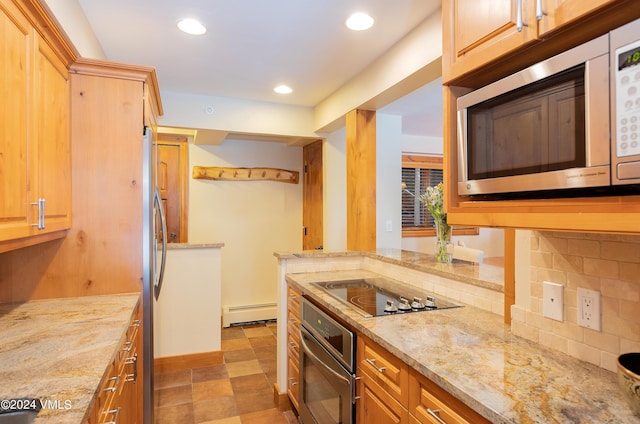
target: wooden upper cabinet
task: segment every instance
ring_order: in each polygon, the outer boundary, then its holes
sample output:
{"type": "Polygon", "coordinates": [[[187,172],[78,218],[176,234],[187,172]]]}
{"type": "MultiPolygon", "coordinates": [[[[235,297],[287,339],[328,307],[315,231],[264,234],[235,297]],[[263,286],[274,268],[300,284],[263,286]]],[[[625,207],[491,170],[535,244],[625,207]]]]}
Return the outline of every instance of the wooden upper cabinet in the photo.
{"type": "Polygon", "coordinates": [[[498,80],[519,70],[576,46],[640,17],[637,0],[540,0],[476,0],[443,0],[443,74],[444,158],[445,204],[448,222],[453,225],[569,231],[580,231],[614,233],[640,233],[640,196],[620,196],[553,199],[479,200],[457,193],[457,148],[456,107],[457,99],[475,89],[498,80]],[[522,6],[523,31],[517,32],[517,12],[520,1],[522,6]],[[542,12],[541,19],[536,16],[540,4],[542,12]]]}
{"type": "Polygon", "coordinates": [[[3,30],[3,42],[0,46],[0,90],[4,93],[0,100],[0,159],[0,187],[2,194],[0,205],[0,252],[6,251],[63,236],[71,224],[71,177],[69,121],[69,78],[67,66],[56,52],[44,39],[32,23],[33,16],[28,16],[11,0],[0,0],[0,19],[3,30]]]}
{"type": "Polygon", "coordinates": [[[443,27],[443,78],[445,82],[467,73],[537,39],[536,26],[531,24],[535,21],[533,0],[445,0],[442,5],[443,27]],[[522,24],[517,23],[520,15],[522,24]]]}
{"type": "Polygon", "coordinates": [[[33,141],[30,149],[32,165],[31,202],[36,203],[40,198],[45,200],[43,218],[45,227],[38,232],[50,232],[71,228],[71,157],[70,134],[70,106],[69,73],[67,68],[40,36],[36,36],[34,50],[33,98],[31,108],[33,141]]]}
{"type": "Polygon", "coordinates": [[[538,24],[538,30],[539,36],[545,36],[546,34],[578,20],[588,14],[619,1],[617,0],[537,0],[542,7],[543,14],[538,24]]]}
{"type": "Polygon", "coordinates": [[[484,84],[493,76],[499,77],[534,63],[542,58],[578,44],[609,30],[611,25],[619,25],[632,19],[634,4],[628,0],[444,0],[442,6],[443,28],[443,83],[461,80],[460,86],[477,87],[484,84]],[[540,43],[541,47],[528,49],[525,54],[523,50],[540,43]]]}
{"type": "Polygon", "coordinates": [[[30,41],[32,37],[32,30],[28,22],[9,0],[0,0],[0,26],[3,30],[3,42],[0,46],[0,90],[3,94],[0,98],[0,190],[1,194],[0,209],[0,243],[5,240],[28,236],[31,230],[27,197],[29,179],[27,161],[27,132],[28,72],[27,67],[30,41]]]}

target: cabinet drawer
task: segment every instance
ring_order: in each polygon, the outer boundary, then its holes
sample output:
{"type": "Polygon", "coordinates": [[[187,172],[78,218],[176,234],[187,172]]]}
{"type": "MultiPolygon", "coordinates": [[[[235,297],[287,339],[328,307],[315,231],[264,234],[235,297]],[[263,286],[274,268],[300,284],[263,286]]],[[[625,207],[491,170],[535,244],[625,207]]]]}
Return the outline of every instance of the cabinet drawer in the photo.
{"type": "Polygon", "coordinates": [[[398,358],[387,351],[376,343],[364,336],[358,337],[358,365],[359,373],[367,374],[370,378],[404,406],[408,406],[408,366],[398,358]]]}
{"type": "Polygon", "coordinates": [[[448,424],[479,424],[490,423],[484,418],[427,378],[420,374],[416,371],[412,370],[410,374],[409,389],[410,393],[409,400],[409,412],[422,422],[427,423],[440,424],[444,422],[448,424]]]}
{"type": "Polygon", "coordinates": [[[296,409],[298,409],[299,401],[299,370],[297,361],[294,362],[290,357],[287,363],[287,376],[288,374],[287,383],[287,392],[291,401],[296,409]]]}
{"type": "Polygon", "coordinates": [[[357,402],[357,424],[382,423],[407,423],[409,416],[408,410],[389,393],[376,383],[373,378],[369,377],[367,373],[362,373],[359,381],[357,391],[359,398],[357,402]]]}
{"type": "Polygon", "coordinates": [[[287,338],[287,350],[290,356],[290,358],[294,358],[297,363],[299,360],[299,335],[294,336],[293,334],[289,334],[287,338]]]}
{"type": "Polygon", "coordinates": [[[288,286],[287,293],[287,303],[288,313],[295,316],[300,320],[300,301],[301,293],[296,289],[288,286]]]}

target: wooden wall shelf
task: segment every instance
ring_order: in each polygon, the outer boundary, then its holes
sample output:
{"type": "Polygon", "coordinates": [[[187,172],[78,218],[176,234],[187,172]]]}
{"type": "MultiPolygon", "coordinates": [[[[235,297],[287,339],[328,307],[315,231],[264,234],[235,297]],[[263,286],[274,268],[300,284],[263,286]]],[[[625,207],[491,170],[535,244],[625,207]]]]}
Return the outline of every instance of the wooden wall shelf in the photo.
{"type": "Polygon", "coordinates": [[[237,181],[256,181],[265,180],[295,184],[298,184],[299,178],[299,172],[281,169],[271,168],[240,168],[218,167],[213,167],[193,166],[192,179],[199,179],[237,181]]]}

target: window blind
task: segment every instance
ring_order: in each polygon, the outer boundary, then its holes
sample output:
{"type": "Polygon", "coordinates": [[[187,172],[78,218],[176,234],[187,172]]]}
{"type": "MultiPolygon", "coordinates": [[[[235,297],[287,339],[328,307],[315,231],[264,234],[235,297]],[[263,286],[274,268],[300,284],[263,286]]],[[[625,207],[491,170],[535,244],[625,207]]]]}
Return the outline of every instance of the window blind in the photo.
{"type": "Polygon", "coordinates": [[[402,194],[402,228],[409,228],[421,227],[432,228],[434,225],[433,218],[424,205],[416,198],[421,194],[425,192],[427,187],[436,185],[443,180],[443,176],[442,169],[438,169],[402,167],[402,182],[406,185],[406,189],[402,194]]]}

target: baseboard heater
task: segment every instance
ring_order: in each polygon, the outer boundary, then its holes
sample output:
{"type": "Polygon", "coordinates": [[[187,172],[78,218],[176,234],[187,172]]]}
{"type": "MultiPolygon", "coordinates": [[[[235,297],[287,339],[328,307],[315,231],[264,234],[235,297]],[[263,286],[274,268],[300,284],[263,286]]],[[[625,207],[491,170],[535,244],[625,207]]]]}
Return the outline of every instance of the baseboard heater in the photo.
{"type": "Polygon", "coordinates": [[[257,321],[268,320],[277,318],[277,303],[268,303],[248,305],[232,306],[224,306],[222,315],[223,327],[228,327],[233,324],[257,321]]]}

